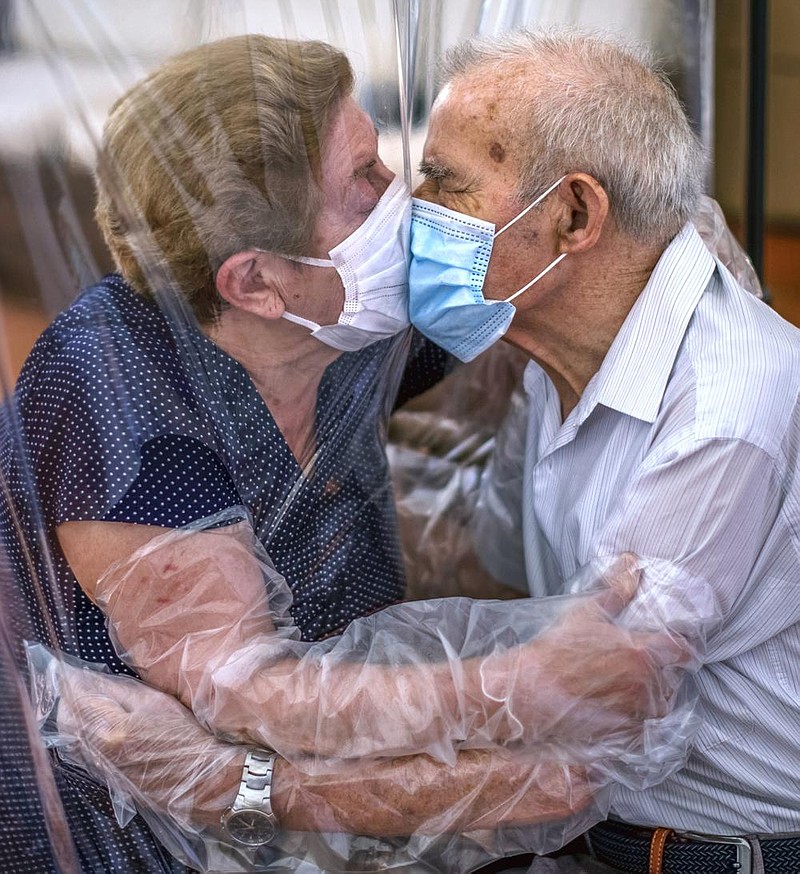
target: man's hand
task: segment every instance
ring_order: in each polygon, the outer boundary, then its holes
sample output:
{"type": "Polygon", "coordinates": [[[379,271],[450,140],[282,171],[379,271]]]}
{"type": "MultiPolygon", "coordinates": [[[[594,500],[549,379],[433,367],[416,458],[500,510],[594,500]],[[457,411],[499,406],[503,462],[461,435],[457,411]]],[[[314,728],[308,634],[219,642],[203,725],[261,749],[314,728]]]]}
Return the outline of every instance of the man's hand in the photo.
{"type": "Polygon", "coordinates": [[[206,826],[218,826],[220,816],[234,798],[247,748],[225,744],[204,730],[189,711],[174,698],[132,679],[79,669],[63,664],[59,668],[61,695],[58,712],[59,733],[75,740],[67,749],[67,755],[82,765],[96,778],[106,783],[113,795],[116,790],[133,797],[137,804],[175,820],[182,828],[191,832],[206,826]]]}
{"type": "Polygon", "coordinates": [[[634,557],[623,555],[604,576],[608,588],[586,598],[530,644],[508,650],[499,657],[487,660],[482,668],[483,690],[487,696],[506,703],[509,737],[526,741],[551,739],[556,742],[577,742],[623,744],[641,733],[643,719],[662,717],[668,710],[680,678],[674,668],[686,661],[686,643],[667,632],[641,632],[628,629],[615,622],[620,612],[636,593],[640,575],[634,557]]]}

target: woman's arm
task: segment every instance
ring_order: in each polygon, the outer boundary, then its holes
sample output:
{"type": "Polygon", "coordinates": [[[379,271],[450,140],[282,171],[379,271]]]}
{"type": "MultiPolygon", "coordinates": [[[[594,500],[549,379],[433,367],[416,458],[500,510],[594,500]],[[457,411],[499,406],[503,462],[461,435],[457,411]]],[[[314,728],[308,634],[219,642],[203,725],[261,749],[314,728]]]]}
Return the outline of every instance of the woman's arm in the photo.
{"type": "Polygon", "coordinates": [[[425,752],[452,764],[456,750],[468,738],[473,746],[502,745],[513,741],[536,742],[547,736],[591,740],[614,732],[629,739],[639,732],[641,719],[662,712],[669,689],[663,686],[659,664],[676,658],[675,647],[653,635],[636,635],[612,625],[608,615],[619,609],[635,590],[635,574],[624,570],[617,575],[620,588],[581,604],[536,640],[547,617],[532,601],[502,604],[458,599],[401,607],[352,624],[343,638],[319,644],[305,644],[275,630],[270,611],[270,590],[280,597],[282,581],[257,555],[250,530],[243,525],[203,532],[152,530],[141,526],[86,522],[61,525],[58,533],[68,560],[85,589],[105,610],[120,654],[149,682],[178,697],[220,736],[272,747],[287,757],[310,755],[344,758],[425,752]]]}
{"type": "Polygon", "coordinates": [[[275,805],[278,821],[288,829],[311,831],[339,831],[376,836],[435,834],[538,824],[564,818],[585,808],[592,798],[585,770],[545,759],[532,764],[510,761],[488,750],[460,751],[453,767],[421,755],[353,766],[351,773],[308,775],[284,760],[277,760],[275,805]]]}

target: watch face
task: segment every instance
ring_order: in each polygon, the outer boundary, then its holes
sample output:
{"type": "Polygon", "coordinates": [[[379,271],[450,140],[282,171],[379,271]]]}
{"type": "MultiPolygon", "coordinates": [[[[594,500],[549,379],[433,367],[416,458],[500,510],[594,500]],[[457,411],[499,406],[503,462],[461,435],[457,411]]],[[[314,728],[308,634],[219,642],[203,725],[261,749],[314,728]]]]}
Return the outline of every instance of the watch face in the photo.
{"type": "Polygon", "coordinates": [[[223,823],[229,834],[236,842],[249,846],[259,846],[269,843],[275,836],[277,829],[275,817],[256,809],[246,809],[241,811],[230,812],[223,819],[223,823]]]}

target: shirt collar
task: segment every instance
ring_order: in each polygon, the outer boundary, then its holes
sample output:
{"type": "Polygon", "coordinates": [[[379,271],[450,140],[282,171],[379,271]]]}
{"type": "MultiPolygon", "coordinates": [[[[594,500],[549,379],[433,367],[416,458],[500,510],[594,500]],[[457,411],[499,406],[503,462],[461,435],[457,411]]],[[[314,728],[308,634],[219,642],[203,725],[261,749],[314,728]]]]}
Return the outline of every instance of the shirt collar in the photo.
{"type": "Polygon", "coordinates": [[[715,261],[693,225],[687,224],[665,250],[608,351],[599,370],[589,383],[575,411],[578,424],[586,419],[596,405],[600,404],[652,424],[656,419],[671,371],[691,317],[715,269],[715,261]]]}

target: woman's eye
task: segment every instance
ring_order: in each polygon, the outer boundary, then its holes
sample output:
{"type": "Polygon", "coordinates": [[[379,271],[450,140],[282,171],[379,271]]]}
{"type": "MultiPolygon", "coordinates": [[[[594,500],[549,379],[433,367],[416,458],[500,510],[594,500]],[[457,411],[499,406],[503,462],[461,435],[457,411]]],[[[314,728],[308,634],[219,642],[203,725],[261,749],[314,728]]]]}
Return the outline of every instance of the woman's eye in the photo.
{"type": "Polygon", "coordinates": [[[359,168],[359,169],[355,171],[354,176],[356,179],[360,179],[367,178],[371,175],[371,171],[377,166],[377,161],[373,160],[359,168]]]}

